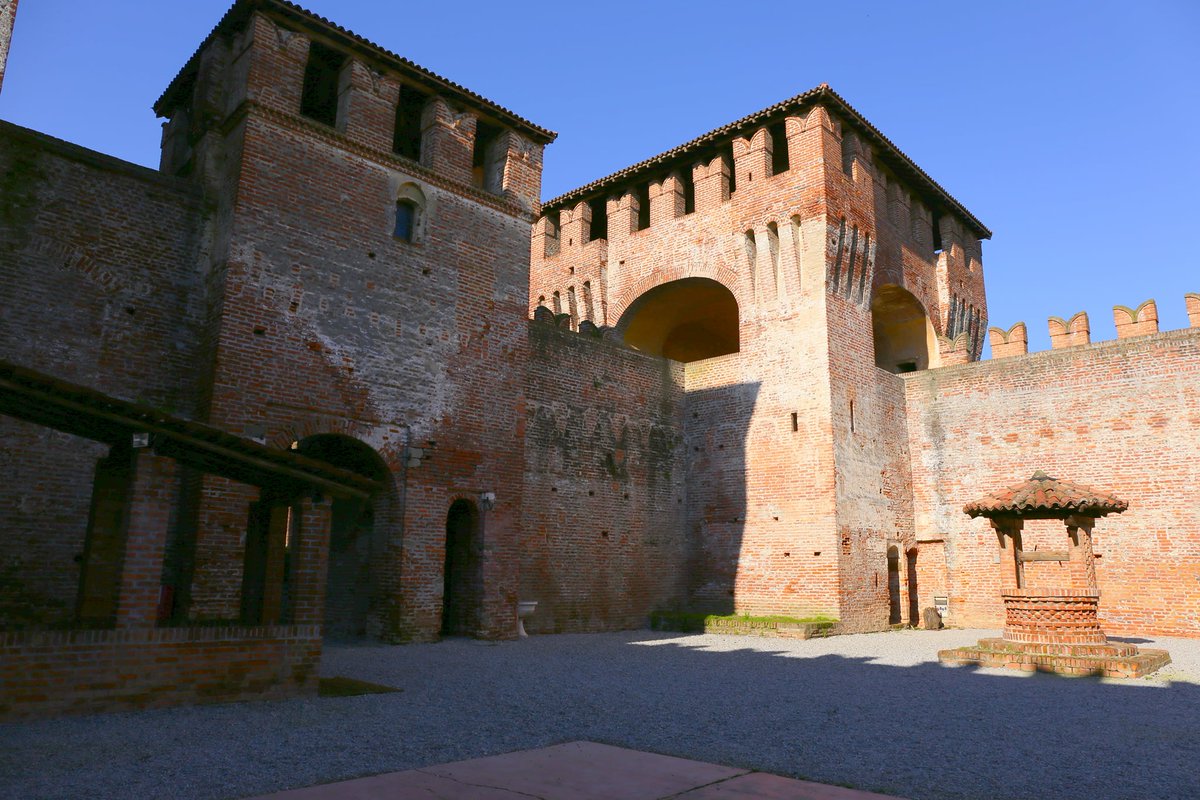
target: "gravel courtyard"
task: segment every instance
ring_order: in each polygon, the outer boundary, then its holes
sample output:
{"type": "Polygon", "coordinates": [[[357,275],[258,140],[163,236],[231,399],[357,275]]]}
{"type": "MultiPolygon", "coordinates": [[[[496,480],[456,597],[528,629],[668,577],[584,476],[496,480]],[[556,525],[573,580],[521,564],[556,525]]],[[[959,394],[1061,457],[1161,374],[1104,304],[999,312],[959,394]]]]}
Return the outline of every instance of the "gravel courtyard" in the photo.
{"type": "Polygon", "coordinates": [[[321,672],[403,687],[402,693],[158,710],[0,726],[0,796],[15,798],[228,798],[577,740],[590,740],[922,799],[927,798],[1200,798],[1200,639],[1133,640],[1170,649],[1175,663],[1149,680],[1117,681],[941,667],[935,651],[976,641],[987,631],[907,631],[796,641],[727,636],[638,633],[544,636],[502,644],[457,639],[433,645],[333,647],[327,649],[321,672]]]}

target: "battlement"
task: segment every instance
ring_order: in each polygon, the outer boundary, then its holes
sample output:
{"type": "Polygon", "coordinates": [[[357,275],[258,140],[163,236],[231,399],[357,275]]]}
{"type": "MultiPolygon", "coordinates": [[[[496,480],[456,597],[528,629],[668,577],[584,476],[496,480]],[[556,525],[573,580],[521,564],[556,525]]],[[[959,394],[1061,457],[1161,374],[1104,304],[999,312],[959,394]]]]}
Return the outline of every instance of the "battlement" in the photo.
{"type": "Polygon", "coordinates": [[[532,213],[539,201],[543,146],[556,138],[553,132],[543,129],[473,92],[285,0],[237,0],[153,106],[157,115],[165,118],[160,169],[171,174],[204,174],[206,157],[203,143],[210,132],[226,135],[246,109],[259,109],[292,118],[315,131],[340,138],[346,146],[389,161],[409,162],[469,196],[482,192],[532,213]]]}
{"type": "MultiPolygon", "coordinates": [[[[1113,319],[1116,327],[1118,340],[1160,333],[1156,300],[1149,299],[1134,307],[1119,305],[1113,306],[1113,319]]],[[[1092,344],[1089,318],[1086,311],[1079,311],[1067,319],[1052,316],[1047,320],[1052,350],[1092,344]]],[[[1029,354],[1026,323],[1018,322],[1006,330],[996,327],[988,328],[988,335],[992,350],[992,359],[998,359],[1029,354]]],[[[1184,295],[1190,328],[1200,328],[1200,294],[1190,293],[1184,295]]]]}

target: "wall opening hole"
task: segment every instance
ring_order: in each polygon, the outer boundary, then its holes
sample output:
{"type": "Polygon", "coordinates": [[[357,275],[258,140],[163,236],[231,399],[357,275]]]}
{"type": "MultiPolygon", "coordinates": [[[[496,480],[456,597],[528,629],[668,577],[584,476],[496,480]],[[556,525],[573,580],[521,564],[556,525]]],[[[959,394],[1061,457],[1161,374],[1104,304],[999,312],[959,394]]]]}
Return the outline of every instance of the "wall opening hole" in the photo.
{"type": "Polygon", "coordinates": [[[791,412],[791,426],[793,432],[798,432],[798,412],[791,412]]]}

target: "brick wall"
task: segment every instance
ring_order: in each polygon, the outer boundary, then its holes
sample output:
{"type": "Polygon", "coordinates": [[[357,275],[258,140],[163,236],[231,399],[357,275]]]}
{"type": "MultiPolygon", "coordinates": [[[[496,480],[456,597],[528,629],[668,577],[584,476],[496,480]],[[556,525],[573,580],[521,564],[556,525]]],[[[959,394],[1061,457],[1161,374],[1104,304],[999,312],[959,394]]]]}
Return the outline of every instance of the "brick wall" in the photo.
{"type": "Polygon", "coordinates": [[[0,633],[0,720],[73,713],[131,710],[185,703],[218,702],[259,698],[276,699],[315,691],[321,646],[319,625],[269,627],[13,632],[0,633]]]}
{"type": "MultiPolygon", "coordinates": [[[[1200,533],[1193,502],[1200,469],[1193,454],[1200,427],[1200,329],[1192,329],[1072,347],[904,376],[913,477],[916,537],[944,538],[953,624],[997,626],[1001,621],[995,535],[984,520],[970,520],[961,512],[964,504],[999,488],[1021,482],[1040,468],[1053,476],[1112,491],[1131,505],[1127,513],[1098,520],[1095,530],[1101,615],[1109,632],[1194,636],[1200,628],[1200,533]]],[[[1026,528],[1025,549],[1065,550],[1065,530],[1057,523],[1035,523],[1026,528]]],[[[1056,581],[1057,563],[1038,562],[1028,573],[1032,585],[1048,585],[1056,581]]]]}
{"type": "Polygon", "coordinates": [[[688,551],[685,529],[687,510],[683,365],[534,321],[530,326],[530,359],[526,397],[524,506],[522,515],[521,598],[539,601],[537,612],[525,622],[530,632],[574,632],[633,628],[645,625],[650,611],[683,605],[688,551]]]}
{"type": "MultiPolygon", "coordinates": [[[[198,255],[204,244],[207,221],[196,189],[184,182],[5,123],[0,123],[0,281],[4,312],[0,324],[5,359],[127,399],[187,415],[194,411],[196,341],[200,318],[198,255]]],[[[0,573],[5,574],[3,595],[20,610],[7,624],[61,624],[72,618],[87,525],[94,468],[107,449],[95,443],[0,416],[0,459],[5,465],[0,504],[5,510],[6,535],[0,538],[0,573]]]]}

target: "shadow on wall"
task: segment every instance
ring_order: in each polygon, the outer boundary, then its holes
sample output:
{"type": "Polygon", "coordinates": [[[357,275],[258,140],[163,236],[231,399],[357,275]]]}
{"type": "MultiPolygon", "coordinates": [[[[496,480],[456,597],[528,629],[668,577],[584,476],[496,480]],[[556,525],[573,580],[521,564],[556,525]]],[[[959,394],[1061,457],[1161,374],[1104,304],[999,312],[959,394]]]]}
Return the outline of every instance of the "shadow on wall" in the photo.
{"type": "Polygon", "coordinates": [[[750,421],[754,412],[760,389],[759,383],[742,383],[685,392],[685,432],[688,455],[688,488],[689,574],[688,603],[691,610],[727,614],[735,612],[739,564],[744,556],[748,504],[746,483],[747,465],[746,447],[750,421]]]}

